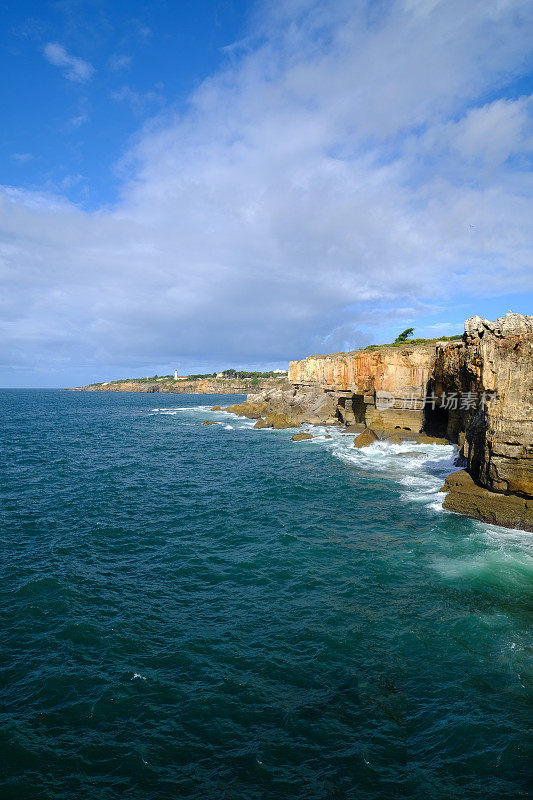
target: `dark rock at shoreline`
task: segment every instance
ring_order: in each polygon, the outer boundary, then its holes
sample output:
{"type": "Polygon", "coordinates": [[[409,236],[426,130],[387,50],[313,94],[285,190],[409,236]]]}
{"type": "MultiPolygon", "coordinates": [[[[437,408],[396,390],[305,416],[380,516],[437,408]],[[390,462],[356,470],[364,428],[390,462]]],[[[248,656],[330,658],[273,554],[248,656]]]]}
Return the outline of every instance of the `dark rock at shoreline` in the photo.
{"type": "Polygon", "coordinates": [[[493,524],[511,528],[533,531],[533,499],[493,492],[476,484],[472,478],[466,470],[460,470],[447,477],[441,491],[448,493],[442,505],[446,509],[493,524]]]}
{"type": "Polygon", "coordinates": [[[369,445],[378,440],[379,438],[375,432],[371,429],[367,428],[364,432],[355,437],[353,446],[357,448],[361,448],[369,445]]]}
{"type": "Polygon", "coordinates": [[[412,432],[399,430],[395,430],[391,432],[381,431],[378,432],[381,439],[393,443],[401,444],[407,442],[414,444],[418,443],[418,434],[412,432]]]}
{"type": "Polygon", "coordinates": [[[229,406],[227,411],[247,418],[264,419],[266,424],[256,427],[268,427],[279,429],[298,427],[303,423],[318,425],[327,425],[339,423],[335,416],[337,407],[335,398],[318,390],[305,390],[298,392],[294,389],[289,391],[271,390],[252,396],[242,403],[229,406]]]}
{"type": "Polygon", "coordinates": [[[287,414],[279,413],[268,413],[265,419],[269,427],[276,429],[285,429],[294,427],[298,427],[301,423],[295,420],[290,418],[287,414]]]}
{"type": "Polygon", "coordinates": [[[416,438],[417,443],[422,444],[427,444],[448,445],[451,443],[445,438],[435,436],[431,436],[424,434],[419,434],[416,438]]]}

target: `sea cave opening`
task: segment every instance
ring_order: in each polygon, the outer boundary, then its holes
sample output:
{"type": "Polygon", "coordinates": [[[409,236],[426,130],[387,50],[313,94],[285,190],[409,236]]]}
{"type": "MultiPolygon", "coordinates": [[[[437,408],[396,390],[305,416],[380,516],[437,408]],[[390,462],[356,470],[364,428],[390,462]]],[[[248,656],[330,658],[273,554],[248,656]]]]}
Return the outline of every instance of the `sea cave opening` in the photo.
{"type": "Polygon", "coordinates": [[[425,433],[429,435],[444,438],[446,435],[448,426],[449,410],[436,405],[433,409],[430,405],[426,405],[424,413],[424,423],[423,428],[425,433]]]}

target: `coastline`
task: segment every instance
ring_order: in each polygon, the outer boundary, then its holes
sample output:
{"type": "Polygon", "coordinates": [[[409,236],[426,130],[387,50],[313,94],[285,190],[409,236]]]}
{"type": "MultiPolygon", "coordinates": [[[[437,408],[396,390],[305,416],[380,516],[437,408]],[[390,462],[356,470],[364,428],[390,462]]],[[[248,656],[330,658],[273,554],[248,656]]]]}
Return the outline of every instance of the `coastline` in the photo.
{"type": "Polygon", "coordinates": [[[85,392],[124,392],[184,394],[245,394],[264,391],[272,388],[287,389],[291,387],[286,378],[276,378],[264,379],[255,384],[252,379],[241,379],[237,380],[220,378],[221,379],[208,379],[152,381],[148,380],[140,381],[131,380],[113,381],[77,387],[64,388],[63,391],[85,392]]]}
{"type": "Polygon", "coordinates": [[[258,428],[298,428],[302,425],[345,425],[345,430],[355,433],[354,448],[366,447],[376,441],[451,444],[456,447],[458,472],[451,475],[442,488],[446,509],[504,527],[533,532],[533,400],[530,387],[533,382],[533,317],[510,313],[494,322],[475,317],[465,321],[465,332],[461,341],[436,341],[434,345],[416,344],[318,356],[290,363],[289,378],[292,385],[288,391],[269,390],[253,394],[243,403],[230,406],[229,411],[255,420],[258,428]]]}
{"type": "MultiPolygon", "coordinates": [[[[246,379],[218,378],[115,381],[74,388],[68,391],[128,392],[178,394],[246,394],[244,402],[229,406],[228,411],[255,421],[254,427],[279,429],[309,426],[344,426],[344,431],[355,434],[353,446],[359,449],[377,442],[453,445],[456,449],[458,471],[449,476],[441,490],[446,493],[444,508],[500,526],[533,531],[533,399],[530,387],[533,383],[533,316],[509,313],[494,322],[475,317],[466,320],[463,339],[424,340],[372,347],[357,351],[316,356],[290,362],[288,378],[246,379]]],[[[307,439],[313,434],[295,432],[295,441],[307,439]]]]}

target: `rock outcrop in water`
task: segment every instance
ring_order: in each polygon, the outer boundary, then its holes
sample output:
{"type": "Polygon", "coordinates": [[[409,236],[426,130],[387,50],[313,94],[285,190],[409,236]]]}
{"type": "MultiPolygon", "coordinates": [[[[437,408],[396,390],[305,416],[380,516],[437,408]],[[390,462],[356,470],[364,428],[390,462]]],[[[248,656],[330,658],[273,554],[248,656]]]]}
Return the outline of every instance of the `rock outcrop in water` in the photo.
{"type": "Polygon", "coordinates": [[[533,530],[533,498],[520,496],[515,494],[505,494],[491,491],[477,484],[465,469],[447,476],[442,491],[447,492],[443,505],[446,509],[501,526],[529,530],[533,530]]]}
{"type": "Polygon", "coordinates": [[[335,396],[318,389],[309,388],[302,390],[292,389],[287,391],[275,390],[268,390],[248,399],[243,403],[230,406],[227,410],[238,415],[262,421],[264,424],[258,427],[268,427],[279,429],[297,427],[304,423],[316,425],[332,425],[337,424],[339,420],[337,415],[338,405],[335,396]]]}
{"type": "Polygon", "coordinates": [[[384,346],[368,350],[311,357],[291,362],[289,371],[290,390],[265,390],[228,410],[258,420],[256,427],[290,428],[302,425],[362,424],[366,430],[360,442],[369,443],[377,438],[435,443],[448,441],[457,444],[467,468],[460,479],[449,478],[444,489],[448,494],[443,504],[446,508],[499,524],[533,530],[532,498],[533,494],[533,317],[510,313],[494,322],[475,317],[466,321],[463,340],[420,345],[384,346]]]}

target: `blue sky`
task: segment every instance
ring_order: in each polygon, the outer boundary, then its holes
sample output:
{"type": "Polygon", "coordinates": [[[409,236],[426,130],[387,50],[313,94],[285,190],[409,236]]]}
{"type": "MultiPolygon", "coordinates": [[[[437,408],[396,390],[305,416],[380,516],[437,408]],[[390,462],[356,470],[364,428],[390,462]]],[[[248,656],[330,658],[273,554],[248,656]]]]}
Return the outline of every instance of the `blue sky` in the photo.
{"type": "Polygon", "coordinates": [[[527,0],[299,0],[119,3],[91,0],[28,2],[2,2],[2,130],[0,136],[0,386],[62,386],[138,374],[208,371],[228,367],[272,368],[312,352],[336,351],[388,340],[409,325],[421,336],[461,333],[464,318],[476,314],[493,319],[511,310],[532,313],[533,4],[527,0]]]}
{"type": "Polygon", "coordinates": [[[143,123],[152,116],[185,107],[190,94],[227,59],[223,48],[240,38],[248,19],[247,3],[236,0],[199,0],[188,2],[92,2],[63,0],[58,2],[19,1],[2,3],[1,74],[10,78],[2,86],[2,182],[9,185],[58,191],[90,210],[116,201],[121,179],[116,166],[143,123]],[[57,48],[65,49],[67,58],[79,59],[78,71],[55,65],[45,53],[58,57],[57,48]]]}

